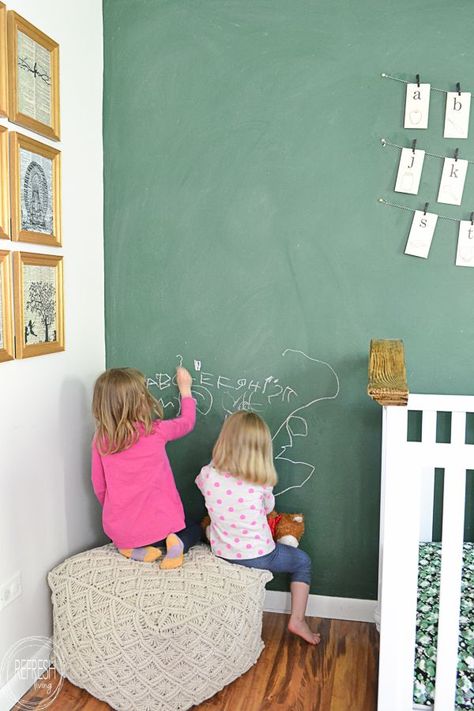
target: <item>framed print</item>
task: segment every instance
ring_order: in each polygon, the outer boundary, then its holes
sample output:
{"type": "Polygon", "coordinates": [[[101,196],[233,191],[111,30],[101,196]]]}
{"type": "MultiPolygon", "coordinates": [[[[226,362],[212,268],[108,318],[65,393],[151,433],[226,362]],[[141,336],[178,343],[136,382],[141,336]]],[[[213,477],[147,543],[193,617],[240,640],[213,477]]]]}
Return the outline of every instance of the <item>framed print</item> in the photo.
{"type": "Polygon", "coordinates": [[[0,126],[0,238],[9,239],[10,229],[9,196],[8,165],[8,132],[6,127],[0,126]]]}
{"type": "Polygon", "coordinates": [[[8,110],[7,75],[7,11],[4,3],[0,1],[0,116],[7,116],[8,110]]]}
{"type": "Polygon", "coordinates": [[[14,252],[14,259],[15,333],[16,337],[16,358],[23,358],[41,355],[64,350],[63,268],[63,258],[59,256],[32,253],[14,252]]]}
{"type": "Polygon", "coordinates": [[[8,71],[8,116],[11,121],[52,139],[60,140],[59,94],[59,45],[54,41],[15,12],[8,10],[7,27],[8,71]]]}
{"type": "Polygon", "coordinates": [[[14,356],[13,343],[12,309],[11,306],[11,273],[10,252],[0,251],[0,362],[12,360],[14,356]]]}
{"type": "Polygon", "coordinates": [[[10,135],[10,182],[11,204],[11,238],[16,241],[22,241],[54,246],[61,246],[60,191],[60,151],[21,134],[12,131],[10,135]]]}

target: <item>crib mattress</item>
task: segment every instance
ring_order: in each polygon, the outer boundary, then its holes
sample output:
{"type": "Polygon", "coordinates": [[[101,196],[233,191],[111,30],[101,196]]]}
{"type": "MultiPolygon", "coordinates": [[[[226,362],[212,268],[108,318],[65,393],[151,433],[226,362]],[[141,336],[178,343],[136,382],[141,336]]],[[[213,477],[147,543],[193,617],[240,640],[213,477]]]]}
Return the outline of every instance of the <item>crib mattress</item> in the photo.
{"type": "MultiPolygon", "coordinates": [[[[414,695],[414,703],[432,706],[434,702],[434,694],[436,667],[437,627],[439,608],[439,587],[441,563],[441,543],[436,543],[420,543],[417,613],[414,695]]],[[[456,699],[456,711],[471,711],[474,707],[474,543],[465,543],[464,547],[462,585],[462,598],[460,612],[460,629],[459,652],[456,699]]]]}

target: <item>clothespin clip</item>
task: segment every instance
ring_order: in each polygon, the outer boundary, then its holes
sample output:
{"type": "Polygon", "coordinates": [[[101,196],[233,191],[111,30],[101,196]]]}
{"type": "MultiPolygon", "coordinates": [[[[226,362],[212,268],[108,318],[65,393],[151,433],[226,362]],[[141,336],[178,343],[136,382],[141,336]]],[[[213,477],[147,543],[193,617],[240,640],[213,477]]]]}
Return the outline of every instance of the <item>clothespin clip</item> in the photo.
{"type": "Polygon", "coordinates": [[[457,82],[456,84],[456,88],[458,92],[458,96],[461,96],[461,91],[460,82],[457,82]]]}
{"type": "Polygon", "coordinates": [[[417,139],[414,139],[412,142],[412,151],[414,155],[416,147],[417,139]]]}
{"type": "Polygon", "coordinates": [[[427,211],[429,204],[428,202],[425,202],[424,209],[424,216],[426,216],[427,212],[427,211]]]}
{"type": "Polygon", "coordinates": [[[458,159],[459,150],[457,147],[454,152],[454,160],[457,161],[458,159]]]}
{"type": "Polygon", "coordinates": [[[470,216],[471,226],[474,226],[474,212],[471,212],[470,216]]]}
{"type": "Polygon", "coordinates": [[[420,85],[420,74],[416,74],[416,80],[417,86],[419,89],[420,85]]]}

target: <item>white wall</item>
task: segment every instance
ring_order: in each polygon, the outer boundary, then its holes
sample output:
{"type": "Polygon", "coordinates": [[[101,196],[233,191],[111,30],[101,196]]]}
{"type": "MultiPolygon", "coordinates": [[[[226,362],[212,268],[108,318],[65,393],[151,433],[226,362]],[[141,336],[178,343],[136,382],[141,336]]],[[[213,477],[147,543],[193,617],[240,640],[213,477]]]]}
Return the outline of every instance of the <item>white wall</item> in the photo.
{"type": "MultiPolygon", "coordinates": [[[[7,8],[16,11],[60,43],[60,63],[61,141],[57,145],[62,151],[62,203],[63,249],[0,241],[0,249],[48,252],[64,255],[66,352],[0,364],[0,584],[17,571],[21,570],[23,595],[0,612],[0,662],[7,648],[27,635],[51,635],[51,608],[46,576],[48,571],[67,556],[102,541],[99,510],[90,487],[89,448],[93,425],[90,413],[92,383],[105,364],[103,285],[102,95],[102,0],[6,0],[7,8]]],[[[0,119],[0,123],[48,143],[45,139],[0,119]]]]}

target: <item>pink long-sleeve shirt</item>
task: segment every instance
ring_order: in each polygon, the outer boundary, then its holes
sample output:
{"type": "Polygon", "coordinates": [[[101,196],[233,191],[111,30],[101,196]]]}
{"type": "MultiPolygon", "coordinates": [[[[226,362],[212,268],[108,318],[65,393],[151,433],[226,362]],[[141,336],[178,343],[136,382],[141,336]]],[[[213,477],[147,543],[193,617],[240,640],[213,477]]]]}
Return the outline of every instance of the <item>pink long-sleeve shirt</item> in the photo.
{"type": "Polygon", "coordinates": [[[175,482],[165,447],[167,442],[184,436],[194,428],[196,414],[196,401],[190,396],[181,399],[181,413],[179,417],[168,420],[157,420],[150,435],[142,433],[137,442],[128,449],[110,455],[100,455],[94,440],[92,447],[92,484],[96,495],[103,508],[103,529],[118,548],[134,548],[144,546],[164,539],[168,534],[182,530],[185,526],[184,510],[175,482]]]}

